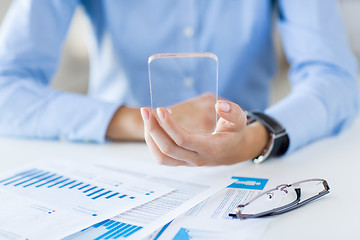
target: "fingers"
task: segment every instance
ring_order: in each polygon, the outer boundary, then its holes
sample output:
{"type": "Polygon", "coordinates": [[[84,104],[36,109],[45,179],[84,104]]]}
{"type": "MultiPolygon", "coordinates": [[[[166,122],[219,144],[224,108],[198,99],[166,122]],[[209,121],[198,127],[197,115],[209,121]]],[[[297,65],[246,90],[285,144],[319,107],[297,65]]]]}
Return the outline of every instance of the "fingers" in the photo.
{"type": "Polygon", "coordinates": [[[145,131],[145,137],[147,137],[147,142],[151,148],[153,153],[156,155],[159,161],[168,163],[172,159],[180,161],[184,161],[188,163],[190,159],[196,159],[198,154],[194,152],[187,149],[183,148],[175,143],[173,139],[169,136],[159,124],[155,116],[151,113],[149,108],[142,108],[141,113],[144,121],[145,131]],[[158,150],[163,154],[170,158],[164,158],[164,156],[159,155],[158,150]]]}
{"type": "Polygon", "coordinates": [[[172,117],[169,113],[168,111],[163,108],[158,108],[157,111],[157,115],[158,115],[161,127],[164,129],[168,136],[170,136],[177,145],[183,148],[190,150],[195,150],[193,146],[193,138],[191,137],[189,132],[188,132],[177,123],[172,117]]]}
{"type": "Polygon", "coordinates": [[[242,128],[247,125],[246,124],[246,116],[244,111],[236,104],[229,101],[223,100],[218,100],[215,106],[218,115],[229,123],[231,123],[231,126],[237,128],[242,128]]]}
{"type": "Polygon", "coordinates": [[[162,153],[153,140],[148,132],[145,132],[145,140],[148,146],[150,151],[160,164],[170,166],[176,166],[189,165],[184,161],[182,161],[174,159],[162,153]]]}

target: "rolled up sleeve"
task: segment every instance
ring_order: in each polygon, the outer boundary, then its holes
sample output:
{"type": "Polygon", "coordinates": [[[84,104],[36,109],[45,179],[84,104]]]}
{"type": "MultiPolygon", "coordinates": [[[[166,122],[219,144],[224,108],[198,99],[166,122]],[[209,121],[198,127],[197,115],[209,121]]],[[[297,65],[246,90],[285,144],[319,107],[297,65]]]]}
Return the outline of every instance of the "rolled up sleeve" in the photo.
{"type": "Polygon", "coordinates": [[[48,86],[57,68],[64,40],[75,10],[80,3],[76,0],[16,0],[12,5],[1,27],[0,36],[0,135],[7,136],[41,138],[54,139],[63,138],[73,141],[89,141],[104,142],[108,124],[117,108],[116,104],[102,101],[82,95],[53,90],[48,86]]]}
{"type": "Polygon", "coordinates": [[[280,15],[278,26],[286,55],[291,66],[289,73],[289,77],[291,84],[291,94],[278,103],[266,109],[266,113],[278,120],[287,130],[290,140],[289,153],[300,147],[320,138],[338,134],[352,122],[358,113],[359,103],[358,87],[356,78],[358,73],[357,62],[349,47],[339,11],[337,2],[333,0],[296,0],[292,1],[282,0],[278,4],[280,15]]]}

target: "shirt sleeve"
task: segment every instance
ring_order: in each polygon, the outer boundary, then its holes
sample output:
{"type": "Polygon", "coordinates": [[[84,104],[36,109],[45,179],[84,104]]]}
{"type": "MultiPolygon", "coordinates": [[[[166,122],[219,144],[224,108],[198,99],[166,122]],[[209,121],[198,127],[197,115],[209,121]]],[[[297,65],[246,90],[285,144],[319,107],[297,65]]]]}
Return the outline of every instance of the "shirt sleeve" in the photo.
{"type": "Polygon", "coordinates": [[[65,138],[72,141],[78,141],[85,140],[99,142],[104,141],[107,127],[117,107],[114,103],[104,102],[82,95],[53,90],[48,86],[57,68],[64,40],[75,10],[79,4],[77,0],[18,0],[13,2],[1,27],[0,36],[0,135],[55,139],[60,138],[65,138]]]}
{"type": "Polygon", "coordinates": [[[351,51],[347,41],[339,10],[339,6],[335,0],[280,0],[278,5],[280,14],[278,25],[286,55],[291,66],[289,76],[292,88],[291,93],[283,100],[267,109],[266,113],[278,120],[286,129],[289,135],[290,143],[287,154],[302,146],[320,138],[337,134],[345,128],[353,121],[357,114],[359,106],[357,78],[357,62],[351,51]]]}

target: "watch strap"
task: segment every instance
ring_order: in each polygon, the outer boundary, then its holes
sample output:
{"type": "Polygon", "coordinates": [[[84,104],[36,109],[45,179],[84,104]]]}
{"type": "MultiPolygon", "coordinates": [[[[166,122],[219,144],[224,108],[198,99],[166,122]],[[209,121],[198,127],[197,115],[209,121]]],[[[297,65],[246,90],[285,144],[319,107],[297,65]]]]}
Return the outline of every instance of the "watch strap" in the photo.
{"type": "Polygon", "coordinates": [[[257,157],[252,160],[256,163],[260,163],[267,159],[267,158],[279,156],[283,155],[286,151],[288,147],[289,143],[289,139],[287,133],[285,129],[281,124],[271,117],[261,112],[247,112],[248,120],[248,125],[255,121],[259,121],[269,131],[270,135],[270,139],[263,152],[257,157]]]}

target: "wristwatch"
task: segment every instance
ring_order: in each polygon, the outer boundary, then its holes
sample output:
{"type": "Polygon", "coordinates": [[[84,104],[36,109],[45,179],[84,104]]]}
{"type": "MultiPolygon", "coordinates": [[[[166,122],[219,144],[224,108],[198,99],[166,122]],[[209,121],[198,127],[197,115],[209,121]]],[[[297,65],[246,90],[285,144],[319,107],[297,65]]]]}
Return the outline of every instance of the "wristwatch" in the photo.
{"type": "Polygon", "coordinates": [[[287,151],[289,144],[289,138],[287,133],[284,127],[273,118],[261,112],[247,112],[247,123],[248,125],[256,121],[260,122],[268,130],[270,134],[270,138],[264,149],[260,155],[253,159],[253,162],[258,164],[271,157],[281,156],[287,151]]]}

